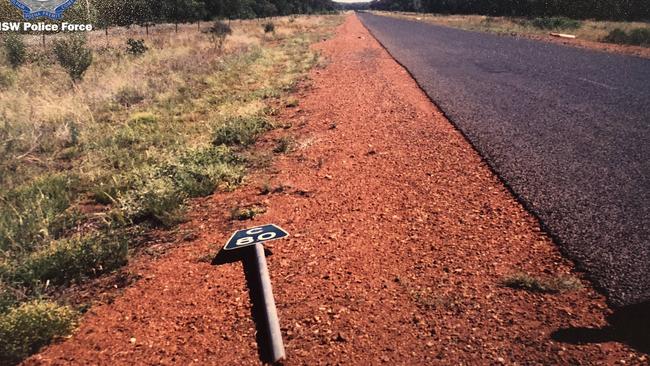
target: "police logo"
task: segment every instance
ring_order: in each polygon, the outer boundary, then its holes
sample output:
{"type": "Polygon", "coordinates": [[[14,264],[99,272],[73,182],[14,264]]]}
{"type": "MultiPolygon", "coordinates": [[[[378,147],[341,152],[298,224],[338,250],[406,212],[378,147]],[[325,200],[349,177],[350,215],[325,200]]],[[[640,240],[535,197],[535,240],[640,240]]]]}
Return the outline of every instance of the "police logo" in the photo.
{"type": "Polygon", "coordinates": [[[11,3],[23,11],[25,19],[32,19],[40,17],[44,17],[56,20],[60,19],[64,11],[74,4],[76,0],[11,0],[11,3]]]}

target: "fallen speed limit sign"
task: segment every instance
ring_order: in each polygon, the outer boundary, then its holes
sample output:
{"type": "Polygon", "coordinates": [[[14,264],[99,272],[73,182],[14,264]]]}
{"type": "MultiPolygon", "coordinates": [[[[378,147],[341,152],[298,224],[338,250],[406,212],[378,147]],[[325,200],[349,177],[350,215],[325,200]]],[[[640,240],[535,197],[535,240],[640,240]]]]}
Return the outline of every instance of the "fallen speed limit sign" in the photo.
{"type": "Polygon", "coordinates": [[[268,335],[268,349],[270,350],[271,362],[275,363],[285,358],[286,354],[282,338],[281,330],[274,299],[272,291],[272,287],[264,250],[263,243],[267,241],[279,239],[288,236],[288,233],[276,225],[271,224],[237,231],[233,234],[224,247],[224,251],[238,249],[255,245],[255,250],[252,257],[254,259],[256,275],[260,284],[259,289],[264,306],[263,307],[266,331],[268,335]]]}
{"type": "Polygon", "coordinates": [[[232,250],[250,246],[272,240],[283,238],[289,235],[288,233],[278,226],[271,224],[237,231],[233,234],[224,247],[224,250],[232,250]]]}

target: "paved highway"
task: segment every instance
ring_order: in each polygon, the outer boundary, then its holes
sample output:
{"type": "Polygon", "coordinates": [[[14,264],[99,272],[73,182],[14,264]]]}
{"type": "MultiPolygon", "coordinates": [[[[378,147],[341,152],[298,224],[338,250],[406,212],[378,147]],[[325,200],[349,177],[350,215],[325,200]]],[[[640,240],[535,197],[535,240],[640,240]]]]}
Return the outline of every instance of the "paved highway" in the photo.
{"type": "Polygon", "coordinates": [[[397,60],[408,69],[428,95],[466,136],[524,204],[538,216],[568,256],[572,258],[608,296],[612,305],[621,306],[650,301],[650,60],[586,50],[519,38],[466,31],[417,22],[361,13],[360,19],[397,60]]]}

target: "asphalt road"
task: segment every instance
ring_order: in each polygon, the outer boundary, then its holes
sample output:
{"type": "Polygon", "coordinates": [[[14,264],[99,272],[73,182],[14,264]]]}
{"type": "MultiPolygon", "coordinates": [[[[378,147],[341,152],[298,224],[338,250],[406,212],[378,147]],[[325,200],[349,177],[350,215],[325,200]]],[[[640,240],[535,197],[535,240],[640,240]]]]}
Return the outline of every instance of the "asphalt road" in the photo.
{"type": "Polygon", "coordinates": [[[650,301],[650,60],[586,50],[513,37],[466,31],[363,13],[358,15],[362,21],[395,58],[408,69],[429,96],[465,135],[524,204],[537,215],[568,256],[573,259],[608,296],[609,302],[618,307],[650,301]]]}

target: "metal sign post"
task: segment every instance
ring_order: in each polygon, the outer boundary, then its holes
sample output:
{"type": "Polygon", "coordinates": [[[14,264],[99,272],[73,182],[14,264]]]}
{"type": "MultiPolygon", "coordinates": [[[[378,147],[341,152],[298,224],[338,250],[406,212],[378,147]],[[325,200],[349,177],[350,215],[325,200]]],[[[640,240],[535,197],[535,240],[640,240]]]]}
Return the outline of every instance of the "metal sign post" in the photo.
{"type": "Polygon", "coordinates": [[[255,267],[260,285],[263,304],[263,310],[266,330],[269,337],[269,349],[271,353],[271,361],[274,363],[286,358],[277,311],[272,291],[272,287],[264,250],[263,242],[282,238],[288,236],[288,233],[276,225],[267,225],[238,231],[233,234],[224,247],[226,251],[243,248],[253,245],[255,246],[255,267]]]}

